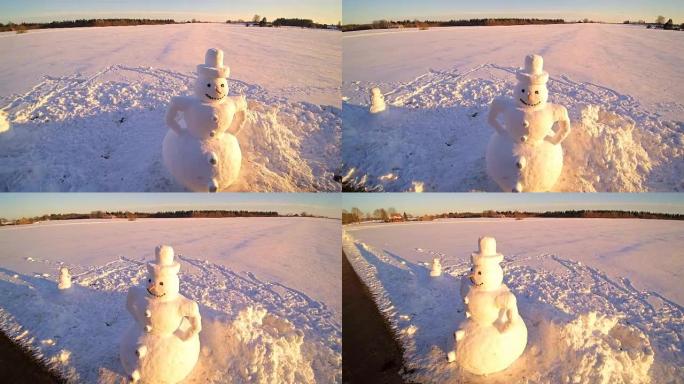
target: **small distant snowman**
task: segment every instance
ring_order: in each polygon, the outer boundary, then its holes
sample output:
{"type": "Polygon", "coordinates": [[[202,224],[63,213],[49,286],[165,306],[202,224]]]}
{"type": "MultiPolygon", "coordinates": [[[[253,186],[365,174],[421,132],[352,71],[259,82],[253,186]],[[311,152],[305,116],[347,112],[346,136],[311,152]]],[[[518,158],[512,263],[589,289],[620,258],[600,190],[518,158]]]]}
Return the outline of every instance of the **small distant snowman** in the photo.
{"type": "Polygon", "coordinates": [[[126,307],[135,320],[123,336],[120,347],[120,359],[130,382],[161,383],[178,383],[188,376],[198,361],[200,349],[199,333],[202,327],[198,304],[179,293],[179,274],[180,264],[174,261],[174,252],[172,247],[163,245],[156,248],[155,261],[147,264],[148,274],[143,287],[131,287],[127,296],[126,307]]]}
{"type": "Polygon", "coordinates": [[[471,255],[472,268],[469,275],[463,281],[461,292],[466,310],[466,319],[460,324],[455,334],[455,349],[448,353],[449,362],[456,361],[464,370],[477,375],[486,375],[504,370],[520,357],[527,345],[527,328],[518,311],[516,297],[503,282],[503,271],[500,265],[504,256],[496,251],[496,240],[492,237],[481,237],[479,241],[479,250],[471,255]]]}
{"type": "Polygon", "coordinates": [[[66,266],[62,266],[59,271],[60,271],[59,277],[58,288],[60,290],[65,290],[71,288],[72,284],[72,278],[68,269],[66,266]]]}
{"type": "Polygon", "coordinates": [[[526,56],[524,68],[516,73],[518,83],[514,90],[513,98],[495,98],[490,107],[488,121],[495,131],[488,144],[486,155],[486,164],[487,172],[503,191],[522,192],[542,192],[551,190],[560,176],[563,164],[563,152],[561,143],[570,133],[570,121],[565,107],[547,102],[548,98],[547,82],[550,75],[543,69],[543,57],[534,54],[526,56]],[[500,115],[503,119],[503,125],[497,120],[500,115]],[[558,127],[556,131],[552,130],[556,123],[558,127]]]}
{"type": "Polygon", "coordinates": [[[198,75],[193,96],[179,96],[172,99],[166,115],[166,122],[170,129],[165,136],[162,147],[162,155],[165,166],[177,181],[190,190],[200,192],[216,192],[227,188],[237,180],[240,170],[242,157],[239,142],[235,136],[243,126],[247,109],[247,103],[244,96],[228,96],[228,77],[231,69],[223,64],[223,50],[212,48],[206,52],[205,63],[197,66],[198,75]],[[176,119],[181,112],[186,128],[182,127],[176,119]]]}
{"type": "Polygon", "coordinates": [[[370,113],[375,114],[382,112],[386,110],[386,105],[384,96],[381,91],[378,87],[373,87],[370,91],[370,98],[371,104],[369,110],[370,113]]]}

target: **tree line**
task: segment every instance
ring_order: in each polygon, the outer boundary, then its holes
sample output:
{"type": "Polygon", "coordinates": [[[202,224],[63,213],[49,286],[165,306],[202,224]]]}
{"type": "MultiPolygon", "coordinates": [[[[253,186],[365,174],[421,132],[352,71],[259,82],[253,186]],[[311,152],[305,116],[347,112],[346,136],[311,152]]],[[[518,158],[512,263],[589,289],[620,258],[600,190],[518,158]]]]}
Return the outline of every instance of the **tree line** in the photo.
{"type": "Polygon", "coordinates": [[[0,23],[0,32],[9,31],[15,31],[20,32],[32,29],[59,28],[94,27],[117,26],[148,25],[171,24],[176,24],[175,20],[171,19],[79,19],[77,20],[55,21],[47,23],[23,23],[17,24],[10,22],[7,24],[0,23]]]}
{"type": "MultiPolygon", "coordinates": [[[[183,210],[154,212],[108,211],[98,211],[87,213],[76,213],[50,214],[13,220],[0,219],[0,225],[15,225],[30,224],[43,221],[69,220],[86,219],[113,219],[117,218],[124,219],[131,221],[141,218],[220,218],[243,217],[285,217],[274,211],[221,210],[183,210]]],[[[300,214],[287,215],[285,216],[308,217],[315,217],[304,212],[300,214]]]]}
{"type": "Polygon", "coordinates": [[[467,19],[443,21],[435,21],[427,20],[423,21],[417,20],[404,20],[400,21],[386,20],[377,20],[367,24],[348,24],[340,26],[343,32],[374,29],[411,28],[427,29],[431,27],[475,26],[494,26],[517,25],[548,24],[561,24],[565,23],[565,19],[548,19],[526,18],[483,18],[479,19],[467,19]]]}
{"type": "Polygon", "coordinates": [[[680,214],[658,213],[639,211],[597,210],[574,210],[539,212],[503,211],[486,210],[481,212],[452,212],[437,214],[427,214],[415,216],[405,212],[400,213],[394,208],[381,208],[365,213],[358,208],[354,207],[349,211],[343,209],[342,218],[342,223],[345,224],[357,223],[369,221],[381,221],[385,222],[402,221],[430,221],[435,219],[458,218],[511,218],[520,219],[536,217],[551,218],[583,218],[648,219],[675,220],[684,220],[684,215],[680,214]]]}

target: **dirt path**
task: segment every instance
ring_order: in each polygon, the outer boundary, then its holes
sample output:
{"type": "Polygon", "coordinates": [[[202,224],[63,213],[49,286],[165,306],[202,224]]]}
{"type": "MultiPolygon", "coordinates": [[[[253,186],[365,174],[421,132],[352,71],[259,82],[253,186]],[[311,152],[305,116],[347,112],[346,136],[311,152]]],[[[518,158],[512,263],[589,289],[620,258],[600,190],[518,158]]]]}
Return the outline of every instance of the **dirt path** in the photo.
{"type": "Polygon", "coordinates": [[[368,290],[364,286],[343,254],[342,260],[343,284],[343,383],[363,383],[396,384],[405,383],[398,372],[402,366],[402,353],[386,324],[377,309],[368,290]]]}
{"type": "Polygon", "coordinates": [[[51,373],[32,356],[26,352],[0,332],[0,383],[7,383],[20,384],[24,383],[31,384],[44,384],[63,383],[51,373]]]}

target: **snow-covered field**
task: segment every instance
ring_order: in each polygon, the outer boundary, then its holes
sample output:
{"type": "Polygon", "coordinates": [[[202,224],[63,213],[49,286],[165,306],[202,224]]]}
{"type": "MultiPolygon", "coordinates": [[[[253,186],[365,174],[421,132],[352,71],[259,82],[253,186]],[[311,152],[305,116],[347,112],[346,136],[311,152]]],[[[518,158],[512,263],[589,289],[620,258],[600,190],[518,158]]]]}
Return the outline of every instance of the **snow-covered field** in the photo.
{"type": "Polygon", "coordinates": [[[346,225],[343,240],[343,248],[354,269],[371,291],[380,310],[391,325],[404,349],[404,375],[417,382],[528,383],[684,383],[684,295],[681,282],[684,275],[684,221],[602,219],[454,219],[424,223],[346,225]],[[519,309],[529,331],[527,347],[521,358],[505,371],[485,377],[478,377],[459,370],[456,363],[447,364],[446,354],[453,346],[453,333],[464,318],[462,301],[459,294],[460,280],[470,268],[470,253],[477,251],[477,238],[486,235],[497,238],[497,250],[504,255],[504,281],[517,297],[519,309]],[[441,258],[444,274],[438,278],[429,277],[431,260],[436,257],[441,258]]]}
{"type": "Polygon", "coordinates": [[[230,66],[229,94],[245,94],[252,108],[239,135],[243,156],[241,179],[231,190],[246,191],[336,191],[341,187],[332,178],[340,163],[339,145],[341,134],[340,117],[341,49],[339,32],[293,28],[249,28],[224,24],[184,24],[178,25],[33,30],[25,34],[0,33],[0,52],[4,53],[0,67],[0,109],[6,112],[13,128],[0,134],[0,191],[173,191],[182,190],[164,169],[161,160],[161,143],[167,129],[164,123],[164,113],[171,97],[192,92],[196,65],[203,62],[206,49],[213,47],[225,50],[225,65],[230,66]]]}
{"type": "Polygon", "coordinates": [[[119,341],[133,319],[124,307],[127,289],[146,279],[145,262],[154,260],[154,246],[164,243],[172,245],[181,264],[180,292],[199,303],[203,324],[200,361],[186,383],[225,382],[319,382],[341,382],[341,273],[339,220],[291,218],[235,218],[231,219],[142,219],[130,222],[123,220],[91,220],[44,223],[0,229],[0,328],[13,339],[29,348],[73,382],[119,383],[123,371],[118,356],[119,341]],[[74,285],[70,291],[59,292],[55,286],[60,265],[68,266],[74,278],[74,285]]]}
{"type": "Polygon", "coordinates": [[[528,26],[434,28],[423,32],[415,29],[351,32],[343,35],[343,136],[342,143],[343,173],[349,183],[389,191],[423,190],[428,191],[497,191],[498,187],[486,176],[484,157],[487,140],[494,131],[486,122],[488,106],[494,97],[512,94],[516,69],[522,66],[525,55],[536,52],[544,57],[544,67],[549,73],[549,102],[566,105],[574,129],[563,145],[565,156],[564,170],[555,189],[561,191],[684,191],[684,91],[681,86],[684,82],[684,33],[649,29],[633,26],[592,24],[528,26]],[[372,116],[368,113],[369,89],[377,85],[385,94],[389,109],[387,113],[372,116]]]}

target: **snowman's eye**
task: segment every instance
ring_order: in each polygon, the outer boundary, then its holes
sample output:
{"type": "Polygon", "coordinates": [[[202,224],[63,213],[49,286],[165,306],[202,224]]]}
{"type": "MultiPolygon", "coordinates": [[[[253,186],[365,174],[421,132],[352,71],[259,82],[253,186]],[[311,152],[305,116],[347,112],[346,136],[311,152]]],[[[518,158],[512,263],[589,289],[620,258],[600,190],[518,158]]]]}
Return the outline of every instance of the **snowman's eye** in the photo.
{"type": "Polygon", "coordinates": [[[481,275],[481,271],[478,271],[478,275],[481,275]]]}
{"type": "Polygon", "coordinates": [[[225,86],[225,84],[221,84],[221,87],[224,88],[225,86]]]}
{"type": "Polygon", "coordinates": [[[209,83],[207,83],[207,87],[210,87],[212,85],[209,83]]]}
{"type": "Polygon", "coordinates": [[[525,91],[525,89],[523,89],[522,88],[521,93],[524,93],[525,91]]]}
{"type": "Polygon", "coordinates": [[[152,281],[152,279],[148,279],[148,282],[151,283],[152,281]]]}
{"type": "Polygon", "coordinates": [[[539,93],[538,89],[536,92],[535,90],[535,94],[539,94],[539,93]]]}
{"type": "Polygon", "coordinates": [[[158,284],[163,286],[164,285],[163,282],[158,282],[160,283],[158,284]]]}

